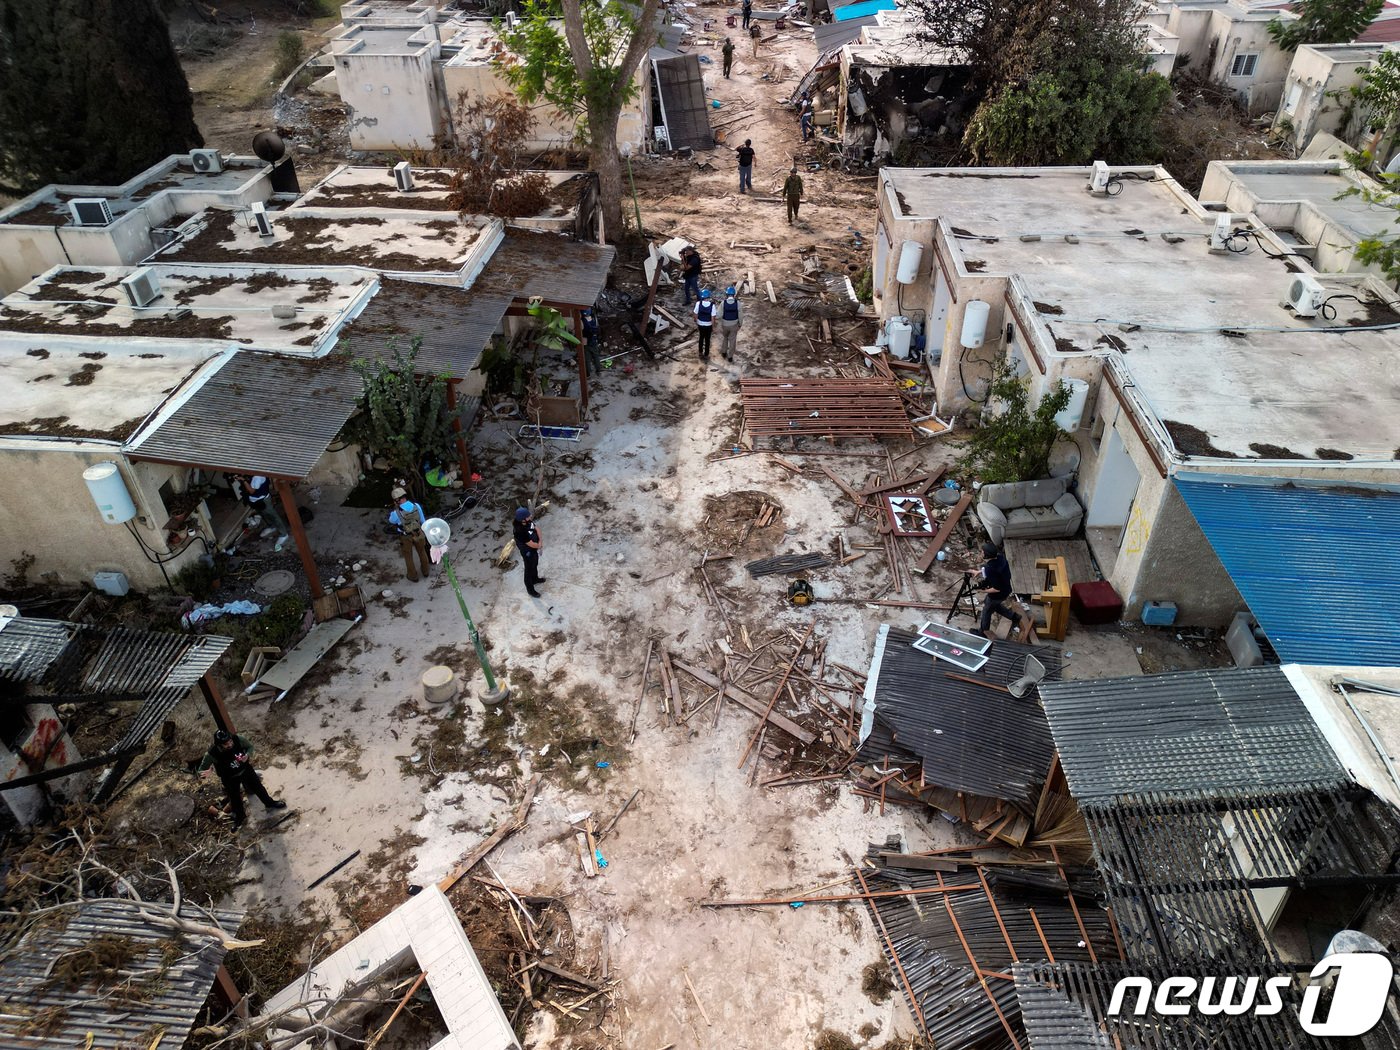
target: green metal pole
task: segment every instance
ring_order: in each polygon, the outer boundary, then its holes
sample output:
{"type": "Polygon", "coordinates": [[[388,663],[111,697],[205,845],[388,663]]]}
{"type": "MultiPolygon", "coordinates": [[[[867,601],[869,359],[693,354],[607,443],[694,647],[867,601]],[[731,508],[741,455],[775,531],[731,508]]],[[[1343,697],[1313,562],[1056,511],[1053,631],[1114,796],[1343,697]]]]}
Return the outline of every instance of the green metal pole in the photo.
{"type": "Polygon", "coordinates": [[[467,624],[490,694],[497,694],[499,690],[476,626],[463,597],[459,584],[448,557],[444,554],[442,558],[443,565],[459,604],[463,616],[467,624]]]}
{"type": "Polygon", "coordinates": [[[636,221],[638,237],[642,235],[642,222],[640,214],[638,199],[630,158],[630,151],[626,156],[630,186],[634,203],[634,212],[636,221]]]}

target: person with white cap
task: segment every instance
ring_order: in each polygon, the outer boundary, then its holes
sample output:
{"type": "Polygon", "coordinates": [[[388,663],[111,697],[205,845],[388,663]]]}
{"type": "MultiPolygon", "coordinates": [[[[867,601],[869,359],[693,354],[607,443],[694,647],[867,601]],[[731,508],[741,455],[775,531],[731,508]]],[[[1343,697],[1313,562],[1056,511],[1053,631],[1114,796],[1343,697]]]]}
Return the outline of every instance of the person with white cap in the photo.
{"type": "Polygon", "coordinates": [[[515,511],[514,524],[515,545],[521,556],[523,564],[525,588],[531,597],[541,597],[535,585],[547,581],[538,575],[538,566],[542,541],[531,511],[528,507],[520,507],[515,511]]]}
{"type": "Polygon", "coordinates": [[[389,522],[398,535],[407,578],[415,583],[420,577],[413,559],[416,550],[423,577],[429,576],[431,565],[427,541],[422,530],[426,515],[421,505],[411,500],[403,486],[395,486],[391,492],[394,508],[388,516],[389,522]]]}
{"type": "Polygon", "coordinates": [[[726,288],[720,311],[720,325],[722,341],[722,353],[725,359],[733,361],[736,348],[738,331],[741,326],[740,308],[736,288],[731,285],[726,288]]]}

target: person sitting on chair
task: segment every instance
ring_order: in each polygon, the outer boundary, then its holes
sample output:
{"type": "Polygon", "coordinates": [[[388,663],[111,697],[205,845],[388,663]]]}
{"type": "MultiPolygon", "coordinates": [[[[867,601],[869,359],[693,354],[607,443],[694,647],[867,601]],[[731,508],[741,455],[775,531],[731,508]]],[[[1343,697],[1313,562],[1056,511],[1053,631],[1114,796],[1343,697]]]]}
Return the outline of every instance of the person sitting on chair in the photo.
{"type": "Polygon", "coordinates": [[[1022,618],[1020,613],[1005,603],[1012,595],[1011,571],[1006,556],[995,543],[988,541],[983,543],[983,554],[987,560],[980,571],[981,579],[974,587],[988,592],[984,600],[979,626],[972,633],[986,638],[994,612],[1010,620],[1019,626],[1022,618]]]}

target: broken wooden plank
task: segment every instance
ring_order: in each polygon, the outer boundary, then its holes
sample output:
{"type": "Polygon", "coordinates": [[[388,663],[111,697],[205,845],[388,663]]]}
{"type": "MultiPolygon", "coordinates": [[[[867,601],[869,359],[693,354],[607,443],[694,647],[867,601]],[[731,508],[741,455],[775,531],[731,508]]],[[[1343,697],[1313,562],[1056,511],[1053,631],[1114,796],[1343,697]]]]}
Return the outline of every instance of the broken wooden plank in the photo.
{"type": "Polygon", "coordinates": [[[771,303],[776,304],[777,300],[771,280],[766,282],[767,293],[771,303]]]}
{"type": "Polygon", "coordinates": [[[561,979],[588,989],[592,991],[602,991],[601,984],[581,975],[543,961],[539,961],[534,964],[536,969],[550,974],[561,979]]]}
{"type": "Polygon", "coordinates": [[[809,623],[770,700],[760,718],[760,725],[750,738],[741,758],[738,768],[743,768],[754,746],[760,739],[767,726],[769,717],[773,711],[780,696],[814,631],[815,623],[809,623]]]}
{"type": "Polygon", "coordinates": [[[973,500],[971,491],[964,491],[928,547],[915,566],[916,570],[922,574],[926,574],[935,561],[938,551],[942,549],[973,500]]]}
{"type": "MultiPolygon", "coordinates": [[[[755,714],[762,715],[767,707],[764,703],[732,683],[723,683],[723,693],[725,697],[755,714]]],[[[804,744],[810,744],[816,740],[816,736],[791,720],[776,712],[768,714],[768,721],[804,744]]],[[[677,658],[674,662],[674,667],[713,689],[718,690],[722,687],[720,680],[708,671],[688,664],[677,658]]]]}
{"type": "Polygon", "coordinates": [[[831,471],[826,465],[822,464],[819,468],[841,491],[859,507],[865,507],[865,501],[860,494],[831,471]]]}
{"type": "Polygon", "coordinates": [[[527,786],[525,796],[508,821],[504,823],[489,837],[474,849],[437,885],[445,893],[449,891],[498,845],[511,834],[524,826],[538,786],[541,776],[536,773],[527,786]]]}
{"type": "Polygon", "coordinates": [[[946,472],[947,466],[939,466],[934,471],[913,474],[898,480],[860,490],[860,496],[867,497],[878,495],[888,492],[911,492],[918,491],[917,487],[931,483],[936,484],[946,472]]]}
{"type": "Polygon", "coordinates": [[[915,870],[954,872],[958,870],[959,866],[958,862],[914,854],[906,854],[889,851],[880,851],[879,855],[886,866],[915,870]]]}

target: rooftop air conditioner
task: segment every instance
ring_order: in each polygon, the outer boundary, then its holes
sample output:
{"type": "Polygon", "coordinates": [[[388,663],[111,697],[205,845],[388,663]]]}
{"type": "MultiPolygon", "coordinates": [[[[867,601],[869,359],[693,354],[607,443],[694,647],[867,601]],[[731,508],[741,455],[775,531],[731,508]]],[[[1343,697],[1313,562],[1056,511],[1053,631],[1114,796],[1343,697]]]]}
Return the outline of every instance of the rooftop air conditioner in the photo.
{"type": "Polygon", "coordinates": [[[1105,196],[1109,194],[1109,185],[1111,177],[1111,170],[1105,162],[1095,160],[1093,164],[1089,190],[1092,194],[1105,196]]]}
{"type": "Polygon", "coordinates": [[[162,295],[158,278],[150,267],[141,267],[119,282],[131,305],[138,308],[148,306],[162,295]]]}
{"type": "Polygon", "coordinates": [[[1209,251],[1214,254],[1220,254],[1229,252],[1228,244],[1233,230],[1233,218],[1231,214],[1225,213],[1217,216],[1209,239],[1209,251]]]}
{"type": "Polygon", "coordinates": [[[74,224],[80,226],[104,226],[112,223],[113,217],[107,200],[103,198],[74,198],[68,202],[71,216],[74,224]]]}
{"type": "Polygon", "coordinates": [[[1292,309],[1297,316],[1305,318],[1315,317],[1321,308],[1326,298],[1326,291],[1320,283],[1307,275],[1297,275],[1292,278],[1287,295],[1287,306],[1292,309]]]}
{"type": "Polygon", "coordinates": [[[223,171],[223,164],[220,152],[216,149],[193,149],[189,155],[193,169],[197,172],[205,174],[215,174],[223,171]]]}
{"type": "Polygon", "coordinates": [[[508,10],[505,15],[506,26],[511,29],[515,28],[518,22],[518,15],[512,10],[508,10]]]}
{"type": "Polygon", "coordinates": [[[412,192],[414,188],[413,178],[410,164],[406,161],[402,161],[394,165],[393,172],[398,191],[404,193],[412,192]]]}
{"type": "Polygon", "coordinates": [[[260,237],[269,238],[275,236],[271,220],[266,211],[265,205],[261,202],[253,202],[250,207],[250,213],[252,221],[260,237]]]}

